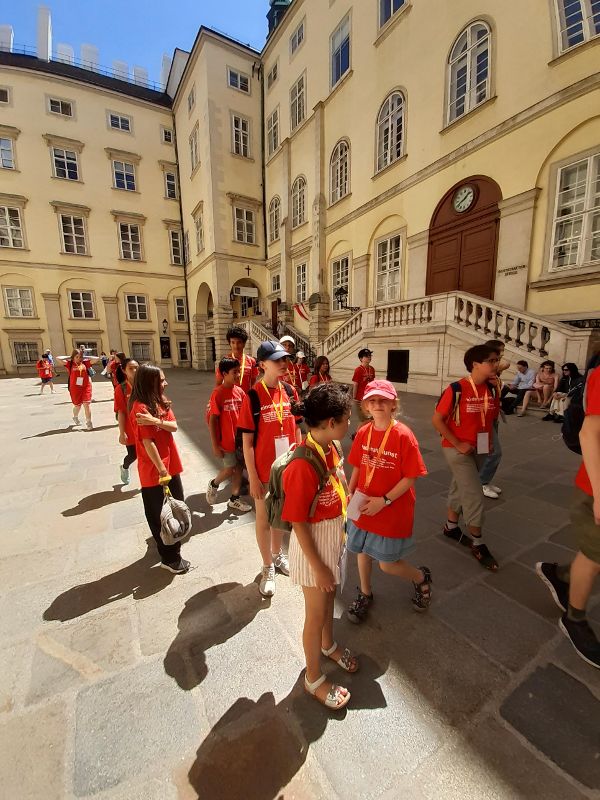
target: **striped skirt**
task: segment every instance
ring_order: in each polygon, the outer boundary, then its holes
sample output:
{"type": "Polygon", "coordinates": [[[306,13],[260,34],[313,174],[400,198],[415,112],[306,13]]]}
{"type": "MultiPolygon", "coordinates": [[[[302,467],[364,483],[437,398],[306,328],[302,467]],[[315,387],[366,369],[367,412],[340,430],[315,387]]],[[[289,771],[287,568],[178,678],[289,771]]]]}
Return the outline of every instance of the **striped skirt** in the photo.
{"type": "MultiPolygon", "coordinates": [[[[344,528],[342,515],[332,519],[324,520],[310,525],[312,537],[317,551],[324,564],[332,571],[336,584],[340,583],[342,578],[341,574],[340,563],[345,547],[344,528]]],[[[293,530],[290,537],[289,552],[290,579],[293,584],[308,587],[316,587],[314,573],[299,543],[293,530]]]]}

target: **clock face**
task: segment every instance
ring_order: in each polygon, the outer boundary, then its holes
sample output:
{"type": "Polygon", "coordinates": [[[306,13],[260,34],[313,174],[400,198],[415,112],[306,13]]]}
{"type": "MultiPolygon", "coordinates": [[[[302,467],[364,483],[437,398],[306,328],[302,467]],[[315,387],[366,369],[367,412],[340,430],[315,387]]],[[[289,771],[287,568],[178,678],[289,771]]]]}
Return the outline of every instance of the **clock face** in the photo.
{"type": "Polygon", "coordinates": [[[460,213],[464,212],[470,208],[475,198],[475,193],[474,188],[470,185],[466,185],[459,188],[455,193],[453,199],[453,207],[456,212],[460,213]]]}

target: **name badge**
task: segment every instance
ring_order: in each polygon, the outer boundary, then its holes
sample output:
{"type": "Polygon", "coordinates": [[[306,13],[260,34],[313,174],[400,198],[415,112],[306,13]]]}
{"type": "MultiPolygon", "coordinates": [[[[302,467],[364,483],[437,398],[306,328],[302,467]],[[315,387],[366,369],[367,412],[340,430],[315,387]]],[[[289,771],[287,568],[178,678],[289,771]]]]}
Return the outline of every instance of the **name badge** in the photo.
{"type": "Polygon", "coordinates": [[[76,378],[76,385],[79,386],[83,386],[84,382],[84,378],[82,376],[76,378]]]}
{"type": "Polygon", "coordinates": [[[288,436],[280,436],[275,438],[275,458],[278,458],[282,455],[286,453],[290,448],[290,444],[288,436]]]}
{"type": "Polygon", "coordinates": [[[489,433],[484,431],[477,434],[477,449],[476,447],[477,454],[489,454],[489,433]]]}

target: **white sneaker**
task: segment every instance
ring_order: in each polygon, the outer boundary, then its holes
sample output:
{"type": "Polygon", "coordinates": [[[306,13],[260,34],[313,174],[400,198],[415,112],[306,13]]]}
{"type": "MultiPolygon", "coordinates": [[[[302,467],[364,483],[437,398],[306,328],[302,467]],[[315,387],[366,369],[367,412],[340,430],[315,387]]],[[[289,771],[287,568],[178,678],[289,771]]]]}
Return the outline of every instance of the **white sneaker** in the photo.
{"type": "Polygon", "coordinates": [[[274,595],[276,590],[275,577],[275,568],[272,564],[268,566],[263,566],[261,572],[261,579],[259,585],[259,590],[262,595],[266,597],[270,597],[274,595]]]}
{"type": "Polygon", "coordinates": [[[238,497],[237,499],[233,500],[230,499],[227,504],[228,508],[241,513],[246,513],[252,510],[252,506],[247,503],[243,501],[238,497]]]}
{"type": "Polygon", "coordinates": [[[91,421],[87,421],[86,426],[87,430],[93,430],[93,425],[91,421]]]}
{"type": "Polygon", "coordinates": [[[498,495],[502,493],[502,489],[501,488],[497,486],[492,484],[487,484],[488,488],[497,493],[498,495]]]}
{"type": "Polygon", "coordinates": [[[211,479],[207,485],[206,494],[206,500],[208,504],[212,506],[216,503],[218,491],[218,487],[214,486],[211,479]]]}
{"type": "Polygon", "coordinates": [[[129,469],[122,466],[120,468],[120,476],[122,484],[127,485],[130,483],[130,473],[129,469]]]}
{"type": "Polygon", "coordinates": [[[285,555],[281,550],[279,553],[273,555],[274,565],[275,569],[282,574],[289,577],[289,563],[287,555],[285,555]]]}
{"type": "Polygon", "coordinates": [[[77,426],[80,425],[80,421],[78,417],[77,416],[73,416],[73,424],[77,426]]]}
{"type": "Polygon", "coordinates": [[[494,499],[498,499],[499,495],[492,486],[488,485],[482,485],[482,489],[484,496],[494,499]]]}

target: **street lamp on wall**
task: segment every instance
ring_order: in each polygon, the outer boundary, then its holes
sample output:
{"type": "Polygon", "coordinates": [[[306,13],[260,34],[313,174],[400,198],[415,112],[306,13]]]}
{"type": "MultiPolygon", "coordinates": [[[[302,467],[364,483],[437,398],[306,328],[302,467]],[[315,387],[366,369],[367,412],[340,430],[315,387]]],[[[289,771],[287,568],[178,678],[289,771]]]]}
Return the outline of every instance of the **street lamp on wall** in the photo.
{"type": "Polygon", "coordinates": [[[348,300],[348,289],[344,286],[340,286],[334,291],[334,295],[338,303],[340,310],[350,311],[351,313],[355,313],[360,310],[360,307],[356,307],[348,306],[347,302],[348,300]]]}
{"type": "Polygon", "coordinates": [[[167,319],[163,319],[162,324],[163,335],[165,335],[167,334],[168,326],[168,321],[167,319]]]}

